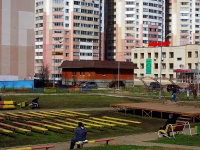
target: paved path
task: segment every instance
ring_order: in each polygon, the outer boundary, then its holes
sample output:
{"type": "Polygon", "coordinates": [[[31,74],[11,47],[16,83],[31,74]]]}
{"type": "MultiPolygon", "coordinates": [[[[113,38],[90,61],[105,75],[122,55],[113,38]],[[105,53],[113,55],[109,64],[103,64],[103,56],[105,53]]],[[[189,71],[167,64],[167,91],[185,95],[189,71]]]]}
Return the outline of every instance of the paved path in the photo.
{"type": "MultiPolygon", "coordinates": [[[[165,147],[171,149],[171,148],[175,149],[180,148],[178,149],[191,150],[199,150],[200,148],[200,147],[194,146],[187,146],[171,144],[164,144],[158,143],[144,142],[146,141],[159,139],[158,138],[157,132],[150,132],[152,133],[147,133],[139,134],[135,135],[123,136],[114,137],[114,140],[109,142],[110,145],[131,145],[148,146],[158,146],[165,147]]],[[[71,142],[62,142],[58,143],[48,143],[55,146],[54,147],[52,150],[65,150],[69,149],[70,143],[71,142]]],[[[106,143],[96,143],[94,144],[85,144],[84,147],[90,147],[99,146],[104,144],[106,143]]],[[[191,132],[194,133],[194,131],[191,132]]],[[[4,150],[2,149],[0,149],[0,150],[4,150]]],[[[187,130],[186,131],[187,133],[187,130]]]]}

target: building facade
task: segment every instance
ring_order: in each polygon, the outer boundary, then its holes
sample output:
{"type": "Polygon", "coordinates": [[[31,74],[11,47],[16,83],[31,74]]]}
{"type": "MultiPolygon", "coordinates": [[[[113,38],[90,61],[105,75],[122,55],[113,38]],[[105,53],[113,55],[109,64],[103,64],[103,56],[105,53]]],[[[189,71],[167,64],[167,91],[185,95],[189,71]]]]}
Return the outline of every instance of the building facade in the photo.
{"type": "Polygon", "coordinates": [[[161,47],[141,48],[137,48],[133,49],[133,54],[132,61],[136,64],[139,69],[136,69],[134,74],[135,78],[138,77],[147,77],[160,78],[160,68],[161,70],[161,76],[164,80],[164,78],[169,78],[174,79],[172,78],[177,78],[176,72],[173,70],[184,69],[198,69],[199,56],[200,52],[200,46],[198,45],[184,45],[186,46],[168,47],[162,47],[162,56],[161,53],[161,47]],[[151,73],[149,74],[146,69],[147,68],[147,64],[146,59],[151,59],[151,73]],[[161,56],[162,58],[162,65],[161,62],[161,56]]]}
{"type": "Polygon", "coordinates": [[[106,59],[114,61],[114,60],[123,61],[131,61],[131,53],[133,48],[146,46],[148,42],[157,41],[162,41],[162,30],[165,36],[165,20],[164,22],[165,16],[165,1],[159,0],[106,0],[106,6],[107,16],[105,16],[107,20],[106,23],[107,28],[106,33],[106,59]]]}
{"type": "MultiPolygon", "coordinates": [[[[0,75],[7,76],[11,75],[12,76],[16,76],[18,80],[23,80],[32,79],[34,75],[34,0],[20,0],[16,1],[10,0],[0,0],[0,25],[1,23],[0,30],[0,75]]],[[[3,80],[7,80],[6,76],[3,80]]]]}
{"type": "Polygon", "coordinates": [[[172,0],[170,1],[166,1],[166,26],[165,37],[170,39],[171,45],[172,46],[177,46],[189,44],[199,44],[200,42],[200,1],[198,0],[172,0]]]}
{"type": "Polygon", "coordinates": [[[64,84],[68,84],[75,83],[79,81],[93,81],[97,82],[99,88],[100,87],[108,87],[109,83],[117,81],[123,82],[126,86],[133,86],[134,84],[134,70],[137,69],[135,64],[131,62],[126,62],[106,61],[65,61],[61,64],[62,72],[62,83],[64,84]]]}
{"type": "Polygon", "coordinates": [[[36,42],[36,52],[35,61],[36,59],[35,70],[36,74],[40,72],[41,66],[44,65],[48,67],[50,74],[49,78],[57,80],[61,79],[61,71],[58,67],[61,65],[62,61],[68,60],[69,61],[99,60],[104,60],[104,0],[73,0],[75,1],[67,0],[36,0],[35,2],[36,22],[35,20],[36,29],[35,27],[36,36],[35,34],[36,42]]]}

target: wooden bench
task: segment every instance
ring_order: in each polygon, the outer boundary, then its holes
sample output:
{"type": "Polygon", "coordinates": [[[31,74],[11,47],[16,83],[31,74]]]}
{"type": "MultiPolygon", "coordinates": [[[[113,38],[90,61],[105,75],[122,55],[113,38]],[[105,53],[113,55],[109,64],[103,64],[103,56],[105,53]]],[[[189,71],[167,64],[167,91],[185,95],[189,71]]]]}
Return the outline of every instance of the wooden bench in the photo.
{"type": "Polygon", "coordinates": [[[10,125],[2,123],[0,123],[0,125],[5,127],[6,128],[10,128],[8,129],[15,131],[13,132],[18,131],[25,133],[25,135],[30,132],[32,131],[25,129],[17,127],[10,125]]]}
{"type": "Polygon", "coordinates": [[[12,123],[20,126],[23,126],[27,128],[30,128],[31,130],[38,131],[42,132],[43,134],[48,131],[48,129],[40,127],[27,124],[19,122],[14,122],[12,123]]]}
{"type": "Polygon", "coordinates": [[[18,113],[20,114],[28,117],[40,119],[44,119],[44,117],[32,114],[21,112],[18,113]]]}
{"type": "Polygon", "coordinates": [[[57,126],[54,126],[42,123],[40,123],[32,121],[26,121],[26,122],[34,125],[38,125],[48,128],[49,130],[53,130],[53,131],[57,130],[59,132],[64,129],[57,126]]]}
{"type": "Polygon", "coordinates": [[[78,147],[83,148],[83,145],[87,143],[92,144],[90,143],[94,143],[107,142],[104,144],[108,145],[109,141],[111,141],[115,139],[113,138],[104,138],[106,139],[92,140],[87,141],[89,140],[81,141],[76,142],[77,147],[80,146],[78,147]]]}
{"type": "Polygon", "coordinates": [[[52,119],[58,118],[56,116],[44,114],[35,112],[28,112],[35,115],[41,116],[45,118],[54,118],[52,119]]]}
{"type": "Polygon", "coordinates": [[[70,113],[82,116],[90,117],[92,115],[89,114],[77,112],[66,110],[62,110],[60,111],[70,113]]]}
{"type": "Polygon", "coordinates": [[[90,122],[97,124],[106,126],[111,127],[115,127],[117,125],[114,124],[106,123],[94,120],[82,118],[79,118],[79,119],[90,122]]]}
{"type": "Polygon", "coordinates": [[[107,119],[118,121],[119,121],[127,123],[130,123],[138,125],[142,123],[141,122],[130,120],[117,118],[105,116],[101,117],[107,119]]]}
{"type": "Polygon", "coordinates": [[[0,117],[5,117],[7,115],[0,113],[0,117]]]}
{"type": "Polygon", "coordinates": [[[73,132],[76,128],[76,127],[68,125],[66,125],[58,123],[48,121],[44,120],[41,121],[48,124],[50,124],[55,125],[60,127],[68,129],[72,129],[73,132]]]}
{"type": "Polygon", "coordinates": [[[0,122],[6,121],[5,120],[5,118],[1,117],[0,118],[0,122]]]}
{"type": "Polygon", "coordinates": [[[73,117],[77,118],[79,116],[75,114],[72,114],[61,112],[49,111],[56,114],[59,114],[66,117],[73,117]]]}
{"type": "Polygon", "coordinates": [[[15,148],[5,149],[8,150],[33,150],[46,149],[47,150],[51,148],[55,148],[54,147],[53,145],[41,145],[43,146],[39,146],[27,147],[15,148]]]}
{"type": "Polygon", "coordinates": [[[174,134],[177,133],[183,133],[183,131],[185,127],[185,125],[183,124],[176,124],[178,125],[174,124],[169,124],[167,125],[165,130],[162,129],[158,131],[158,136],[160,137],[164,136],[169,137],[168,134],[168,133],[172,132],[173,137],[175,137],[174,134]]]}
{"type": "Polygon", "coordinates": [[[127,126],[128,124],[127,123],[123,123],[115,121],[103,119],[100,118],[90,117],[91,119],[100,121],[104,122],[108,122],[112,124],[112,123],[117,125],[120,126],[127,126]]]}
{"type": "MultiPolygon", "coordinates": [[[[77,127],[77,123],[67,122],[62,120],[56,119],[53,120],[60,123],[62,123],[76,127],[77,127]]],[[[90,129],[91,127],[92,126],[84,125],[85,128],[90,129]]]]}
{"type": "MultiPolygon", "coordinates": [[[[91,126],[91,128],[96,128],[100,130],[100,129],[104,127],[103,125],[93,124],[94,123],[84,122],[85,121],[81,122],[85,125],[91,126]]],[[[81,121],[80,120],[76,120],[68,118],[65,119],[68,121],[77,123],[81,121]]]]}
{"type": "Polygon", "coordinates": [[[8,135],[13,134],[13,131],[2,128],[0,128],[0,132],[8,135]]]}

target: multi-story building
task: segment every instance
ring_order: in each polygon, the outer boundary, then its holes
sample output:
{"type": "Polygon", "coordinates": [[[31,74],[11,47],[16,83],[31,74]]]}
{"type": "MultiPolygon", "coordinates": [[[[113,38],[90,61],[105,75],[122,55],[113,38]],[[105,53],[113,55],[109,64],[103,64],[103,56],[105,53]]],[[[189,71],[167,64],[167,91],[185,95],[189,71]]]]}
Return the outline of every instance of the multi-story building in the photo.
{"type": "Polygon", "coordinates": [[[35,30],[36,34],[35,36],[36,40],[36,54],[35,59],[36,61],[35,70],[37,74],[40,70],[42,65],[49,68],[50,74],[50,78],[58,80],[61,78],[61,71],[59,67],[63,60],[73,61],[96,60],[104,60],[104,0],[73,0],[75,1],[67,0],[36,0],[35,4],[36,12],[35,30]]]}
{"type": "MultiPolygon", "coordinates": [[[[177,78],[177,75],[175,70],[180,69],[185,69],[189,70],[194,69],[198,69],[199,56],[200,52],[200,46],[196,44],[196,45],[175,46],[173,47],[162,47],[162,56],[161,53],[160,47],[142,48],[137,48],[133,49],[133,53],[132,60],[137,66],[140,69],[135,69],[134,74],[135,78],[139,77],[147,77],[160,78],[160,75],[163,79],[165,78],[169,78],[174,79],[172,78],[177,78]],[[147,65],[151,66],[149,71],[147,70],[148,66],[147,65]],[[162,64],[161,61],[161,56],[162,58],[162,64]]],[[[185,78],[187,78],[187,76],[191,76],[188,74],[192,73],[191,71],[189,72],[185,72],[188,73],[185,78]]]]}
{"type": "Polygon", "coordinates": [[[165,1],[159,0],[108,0],[106,2],[107,16],[105,16],[107,20],[106,41],[106,59],[109,60],[127,61],[131,61],[131,52],[134,47],[141,47],[146,46],[148,42],[157,41],[162,41],[162,31],[165,36],[165,23],[164,19],[165,15],[165,1]],[[163,31],[162,29],[163,26],[163,31]]]}
{"type": "Polygon", "coordinates": [[[166,36],[170,35],[169,37],[170,43],[171,41],[171,46],[176,46],[190,44],[199,44],[200,42],[200,0],[177,0],[175,1],[166,1],[166,33],[165,37],[166,36]]]}
{"type": "MultiPolygon", "coordinates": [[[[0,25],[1,23],[0,30],[0,75],[11,75],[17,77],[18,80],[31,79],[34,75],[34,1],[32,0],[0,0],[0,25]]],[[[6,76],[4,80],[8,80],[6,76]]]]}

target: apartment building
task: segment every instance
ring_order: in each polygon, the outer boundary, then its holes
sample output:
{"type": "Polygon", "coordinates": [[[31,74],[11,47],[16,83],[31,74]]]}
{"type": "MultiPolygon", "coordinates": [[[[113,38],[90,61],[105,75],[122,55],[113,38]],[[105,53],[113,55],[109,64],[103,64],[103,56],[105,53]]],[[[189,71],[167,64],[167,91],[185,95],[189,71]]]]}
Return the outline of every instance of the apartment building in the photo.
{"type": "Polygon", "coordinates": [[[174,1],[166,1],[166,27],[165,37],[170,39],[171,45],[172,46],[176,46],[190,44],[199,44],[200,42],[200,0],[178,0],[174,1]]]}
{"type": "Polygon", "coordinates": [[[75,1],[67,0],[35,0],[35,10],[36,14],[35,19],[35,33],[36,45],[35,54],[36,52],[35,61],[35,68],[36,76],[40,70],[42,65],[48,66],[50,73],[50,79],[60,80],[61,76],[61,71],[59,67],[64,60],[73,61],[96,60],[104,60],[104,9],[104,0],[73,0],[75,1]]]}
{"type": "Polygon", "coordinates": [[[141,47],[146,46],[148,42],[157,41],[162,41],[162,26],[163,28],[163,35],[165,35],[165,20],[164,22],[165,16],[165,1],[159,0],[107,0],[106,3],[107,16],[105,16],[107,20],[106,27],[107,27],[106,34],[106,59],[108,60],[127,61],[131,61],[132,49],[136,47],[141,47]]]}
{"type": "Polygon", "coordinates": [[[10,77],[7,76],[13,76],[15,80],[23,80],[32,79],[34,75],[34,0],[0,0],[0,25],[1,23],[0,30],[0,75],[5,77],[4,80],[6,80],[10,77]]]}
{"type": "Polygon", "coordinates": [[[198,69],[199,56],[200,52],[200,46],[196,44],[196,45],[175,46],[173,47],[162,47],[162,55],[161,52],[161,47],[140,48],[134,48],[132,54],[133,52],[132,60],[137,66],[140,69],[135,69],[134,74],[135,78],[140,77],[147,77],[160,78],[160,68],[161,70],[161,74],[162,78],[177,78],[175,70],[178,69],[198,69]],[[151,70],[149,73],[147,70],[147,59],[151,59],[150,61],[151,70]],[[161,62],[161,56],[162,58],[162,65],[161,62]]]}

